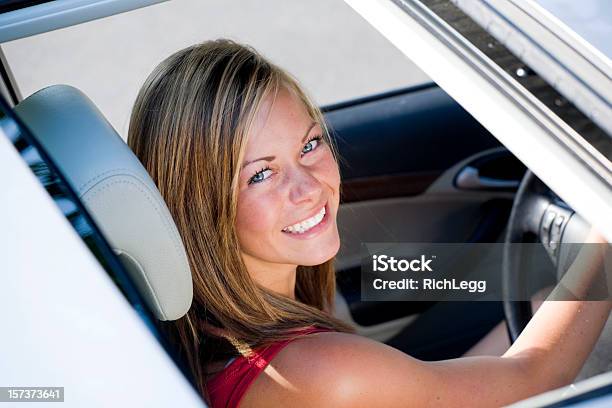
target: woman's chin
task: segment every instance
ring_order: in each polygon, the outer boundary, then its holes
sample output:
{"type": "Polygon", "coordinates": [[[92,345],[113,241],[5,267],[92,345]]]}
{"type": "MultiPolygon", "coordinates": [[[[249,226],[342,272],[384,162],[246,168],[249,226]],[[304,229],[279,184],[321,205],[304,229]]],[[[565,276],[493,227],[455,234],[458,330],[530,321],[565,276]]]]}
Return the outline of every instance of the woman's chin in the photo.
{"type": "Polygon", "coordinates": [[[296,264],[307,266],[313,266],[322,264],[331,259],[338,253],[340,246],[339,239],[334,241],[325,243],[325,245],[319,245],[315,248],[305,249],[301,251],[298,257],[301,260],[296,264]]]}

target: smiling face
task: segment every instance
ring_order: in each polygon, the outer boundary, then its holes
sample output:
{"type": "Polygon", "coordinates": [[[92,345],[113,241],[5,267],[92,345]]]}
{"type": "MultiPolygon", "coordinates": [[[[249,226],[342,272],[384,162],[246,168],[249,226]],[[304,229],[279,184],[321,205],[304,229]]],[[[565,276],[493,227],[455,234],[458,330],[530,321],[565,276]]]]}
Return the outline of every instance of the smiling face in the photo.
{"type": "Polygon", "coordinates": [[[251,275],[272,274],[276,271],[294,269],[298,265],[312,266],[321,264],[333,257],[337,252],[340,244],[336,221],[339,199],[340,176],[337,164],[328,145],[324,140],[321,126],[312,119],[298,97],[281,88],[274,101],[270,96],[264,100],[250,130],[240,176],[237,208],[236,229],[243,259],[251,275]]]}

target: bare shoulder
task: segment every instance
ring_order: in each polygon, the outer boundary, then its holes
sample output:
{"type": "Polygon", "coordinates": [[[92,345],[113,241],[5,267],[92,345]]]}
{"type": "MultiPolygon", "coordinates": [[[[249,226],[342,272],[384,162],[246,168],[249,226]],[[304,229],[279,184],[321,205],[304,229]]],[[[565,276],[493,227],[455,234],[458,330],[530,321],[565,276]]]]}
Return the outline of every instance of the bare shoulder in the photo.
{"type": "MultiPolygon", "coordinates": [[[[281,351],[254,382],[246,393],[241,406],[245,407],[276,406],[291,406],[295,408],[303,406],[328,406],[341,407],[406,405],[406,401],[401,400],[401,395],[411,395],[413,382],[406,376],[412,372],[416,374],[420,369],[420,362],[393,348],[361,336],[342,333],[323,332],[310,335],[294,340],[281,351]]],[[[413,393],[411,400],[418,401],[416,397],[413,393]]]]}

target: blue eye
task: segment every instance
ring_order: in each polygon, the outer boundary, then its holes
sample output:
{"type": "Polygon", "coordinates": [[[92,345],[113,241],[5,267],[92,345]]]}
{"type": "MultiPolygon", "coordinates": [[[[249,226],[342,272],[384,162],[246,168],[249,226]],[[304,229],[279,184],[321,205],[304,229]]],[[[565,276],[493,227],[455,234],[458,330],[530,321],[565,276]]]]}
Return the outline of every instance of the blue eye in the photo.
{"type": "Polygon", "coordinates": [[[261,182],[265,180],[270,176],[272,172],[270,168],[266,167],[257,172],[249,179],[248,184],[257,183],[261,182]],[[269,174],[266,176],[264,175],[269,174]]]}
{"type": "Polygon", "coordinates": [[[312,138],[307,142],[302,150],[301,154],[303,155],[308,153],[316,149],[321,141],[322,140],[321,136],[315,136],[312,138]]]}

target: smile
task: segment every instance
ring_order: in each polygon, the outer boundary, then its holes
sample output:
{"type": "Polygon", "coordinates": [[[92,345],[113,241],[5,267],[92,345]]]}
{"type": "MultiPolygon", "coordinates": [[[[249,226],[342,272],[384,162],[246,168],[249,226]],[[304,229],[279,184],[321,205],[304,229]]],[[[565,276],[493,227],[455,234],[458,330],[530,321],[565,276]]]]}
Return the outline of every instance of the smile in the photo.
{"type": "Polygon", "coordinates": [[[313,228],[319,224],[323,219],[326,213],[326,209],[324,205],[319,212],[313,216],[307,219],[295,224],[286,227],[281,231],[296,234],[302,234],[313,228]]]}

